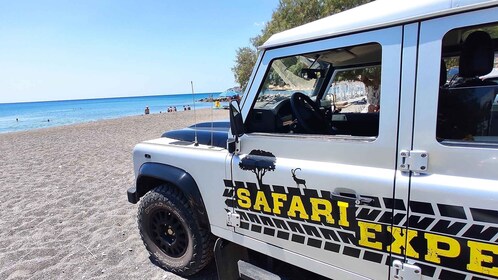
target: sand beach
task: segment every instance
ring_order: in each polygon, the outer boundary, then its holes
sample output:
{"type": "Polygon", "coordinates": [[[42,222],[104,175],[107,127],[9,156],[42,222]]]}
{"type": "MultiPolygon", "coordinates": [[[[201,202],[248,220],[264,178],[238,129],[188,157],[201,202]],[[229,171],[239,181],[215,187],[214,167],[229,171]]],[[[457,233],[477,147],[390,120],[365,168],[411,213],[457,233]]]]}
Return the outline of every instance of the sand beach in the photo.
{"type": "MultiPolygon", "coordinates": [[[[184,279],[162,269],[151,262],[139,235],[136,222],[137,206],[127,202],[126,189],[134,185],[132,150],[135,144],[145,140],[159,137],[165,131],[194,124],[194,111],[177,112],[137,116],[21,132],[0,134],[0,229],[0,279],[184,279]]],[[[195,118],[197,122],[229,118],[227,110],[197,110],[195,118]]],[[[199,275],[188,279],[216,279],[215,266],[211,265],[199,275]]]]}

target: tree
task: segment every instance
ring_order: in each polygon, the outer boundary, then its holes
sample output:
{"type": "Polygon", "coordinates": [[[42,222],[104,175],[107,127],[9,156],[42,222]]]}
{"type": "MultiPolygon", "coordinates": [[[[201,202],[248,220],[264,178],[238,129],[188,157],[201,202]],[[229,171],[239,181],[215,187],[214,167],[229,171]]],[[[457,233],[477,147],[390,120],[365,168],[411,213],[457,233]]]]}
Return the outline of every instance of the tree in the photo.
{"type": "Polygon", "coordinates": [[[236,82],[239,83],[240,87],[244,90],[246,87],[252,72],[252,69],[257,59],[257,54],[255,50],[249,47],[246,47],[237,49],[236,59],[236,63],[232,70],[234,74],[236,82]]]}
{"type": "Polygon", "coordinates": [[[253,150],[239,162],[239,167],[243,170],[250,170],[255,174],[258,181],[258,185],[261,186],[263,177],[267,171],[275,171],[275,166],[276,158],[272,153],[260,150],[253,150]]]}
{"type": "Polygon", "coordinates": [[[260,34],[255,37],[250,39],[253,47],[245,47],[237,49],[236,60],[236,65],[231,69],[234,73],[235,79],[244,90],[247,85],[252,69],[256,61],[257,55],[256,49],[260,46],[274,34],[291,28],[299,26],[342,11],[350,9],[359,5],[373,1],[371,0],[280,0],[279,5],[273,13],[270,21],[266,23],[260,34]],[[249,53],[251,54],[250,59],[246,59],[249,53]]]}

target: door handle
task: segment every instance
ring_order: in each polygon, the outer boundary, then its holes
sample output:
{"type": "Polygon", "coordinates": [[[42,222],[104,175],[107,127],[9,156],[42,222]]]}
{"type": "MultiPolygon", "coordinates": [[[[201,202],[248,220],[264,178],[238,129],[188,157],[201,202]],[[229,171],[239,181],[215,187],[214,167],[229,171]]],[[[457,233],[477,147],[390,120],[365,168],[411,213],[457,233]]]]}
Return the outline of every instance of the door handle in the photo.
{"type": "Polygon", "coordinates": [[[363,197],[355,193],[334,192],[330,195],[332,200],[341,201],[346,201],[354,203],[356,205],[371,205],[374,200],[374,199],[366,197],[363,197]]]}

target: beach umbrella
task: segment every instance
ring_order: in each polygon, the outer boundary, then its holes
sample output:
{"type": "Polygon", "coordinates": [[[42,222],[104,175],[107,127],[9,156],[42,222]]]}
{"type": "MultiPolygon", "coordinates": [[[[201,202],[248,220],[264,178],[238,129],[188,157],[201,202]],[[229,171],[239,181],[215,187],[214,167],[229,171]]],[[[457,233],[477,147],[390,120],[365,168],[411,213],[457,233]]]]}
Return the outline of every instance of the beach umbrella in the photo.
{"type": "Polygon", "coordinates": [[[236,89],[231,88],[233,89],[229,89],[221,93],[218,97],[221,98],[226,98],[230,97],[232,98],[237,96],[241,94],[241,92],[236,90],[236,89]]]}

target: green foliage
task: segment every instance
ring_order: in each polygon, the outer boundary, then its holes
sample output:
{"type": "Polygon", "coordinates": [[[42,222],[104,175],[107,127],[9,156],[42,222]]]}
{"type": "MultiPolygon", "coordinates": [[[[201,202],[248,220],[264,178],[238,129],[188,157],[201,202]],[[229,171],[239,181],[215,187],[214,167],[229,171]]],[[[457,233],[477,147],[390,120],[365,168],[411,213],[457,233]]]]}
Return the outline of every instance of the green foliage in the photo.
{"type": "Polygon", "coordinates": [[[457,56],[453,57],[452,57],[445,59],[446,69],[449,69],[454,67],[458,67],[459,65],[459,57],[455,57],[457,56]]]}
{"type": "Polygon", "coordinates": [[[256,62],[257,58],[257,54],[255,50],[249,47],[245,47],[237,49],[236,59],[236,63],[232,70],[234,74],[236,82],[240,85],[243,90],[245,89],[249,80],[253,67],[256,62]]]}
{"type": "Polygon", "coordinates": [[[342,11],[347,10],[365,3],[372,2],[369,0],[280,0],[278,8],[273,12],[271,20],[264,27],[261,34],[251,39],[252,44],[256,48],[260,46],[274,34],[280,32],[326,17],[342,11]]]}
{"type": "Polygon", "coordinates": [[[235,75],[235,79],[244,90],[257,57],[256,52],[256,48],[260,46],[274,34],[279,32],[299,26],[339,12],[370,2],[372,0],[280,0],[279,5],[272,15],[271,19],[262,30],[260,35],[250,39],[253,48],[248,47],[238,48],[237,53],[236,64],[232,69],[235,75]],[[250,66],[245,64],[250,62],[250,66]]]}
{"type": "Polygon", "coordinates": [[[376,83],[380,83],[381,73],[381,66],[371,66],[369,67],[365,67],[337,72],[334,82],[347,81],[362,81],[366,84],[366,80],[376,81],[376,83]]]}

